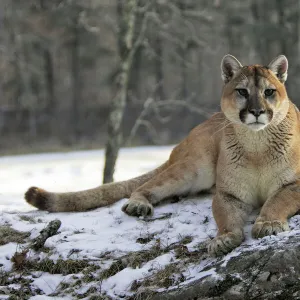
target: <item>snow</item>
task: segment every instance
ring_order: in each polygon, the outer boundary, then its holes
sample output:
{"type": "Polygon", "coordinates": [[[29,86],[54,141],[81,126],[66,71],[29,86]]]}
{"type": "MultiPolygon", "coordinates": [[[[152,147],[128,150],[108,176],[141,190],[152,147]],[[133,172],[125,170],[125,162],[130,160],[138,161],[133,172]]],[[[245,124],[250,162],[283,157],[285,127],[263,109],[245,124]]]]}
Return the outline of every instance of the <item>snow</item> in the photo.
{"type": "Polygon", "coordinates": [[[4,271],[8,271],[11,270],[12,266],[10,259],[12,255],[11,254],[16,252],[17,248],[17,245],[14,243],[9,243],[0,247],[0,266],[2,266],[2,270],[4,271]]]}
{"type": "Polygon", "coordinates": [[[48,295],[55,292],[60,283],[63,281],[64,277],[61,275],[54,275],[46,273],[44,273],[38,278],[34,280],[33,285],[41,290],[47,295],[48,295]]]}
{"type": "Polygon", "coordinates": [[[162,267],[170,263],[175,257],[171,254],[164,254],[151,261],[147,263],[141,268],[134,269],[130,268],[126,268],[119,272],[115,275],[111,277],[103,283],[102,288],[107,291],[109,296],[122,295],[126,291],[128,291],[133,281],[141,279],[151,274],[150,270],[162,267]]]}
{"type": "MultiPolygon", "coordinates": [[[[31,232],[30,238],[36,237],[43,228],[52,220],[58,218],[63,222],[58,234],[48,239],[45,246],[53,249],[50,258],[55,260],[59,258],[68,259],[83,259],[97,262],[101,268],[108,268],[113,260],[127,253],[149,249],[159,240],[160,244],[165,247],[180,240],[186,236],[192,236],[193,240],[187,246],[190,251],[198,244],[216,235],[216,226],[212,215],[210,195],[199,198],[186,199],[176,203],[165,203],[155,208],[155,212],[151,221],[127,216],[120,210],[126,198],[109,207],[101,208],[89,212],[69,213],[50,213],[37,210],[27,204],[23,199],[24,192],[31,186],[38,186],[53,191],[62,192],[81,190],[94,187],[101,183],[104,155],[102,150],[62,153],[0,157],[0,225],[9,225],[18,230],[31,232]],[[144,238],[154,235],[153,239],[145,244],[137,243],[137,238],[144,238]],[[31,217],[27,222],[22,216],[31,217]]],[[[163,163],[168,157],[172,147],[142,147],[133,149],[122,149],[116,169],[115,180],[121,180],[128,179],[146,172],[163,163]]],[[[161,268],[177,260],[171,250],[145,263],[139,268],[125,268],[101,283],[101,290],[116,299],[130,293],[130,287],[133,281],[142,279],[152,274],[155,269],[161,268]]],[[[42,291],[45,295],[32,297],[31,300],[54,299],[73,299],[71,298],[46,296],[59,289],[59,284],[67,280],[68,276],[41,273],[31,284],[42,291]]],[[[250,236],[251,226],[255,217],[255,213],[246,224],[246,240],[243,245],[251,249],[255,247],[267,247],[269,243],[279,243],[299,229],[300,217],[296,216],[291,219],[290,224],[292,232],[257,240],[253,240],[250,236]]],[[[189,266],[186,272],[187,281],[180,284],[185,284],[191,281],[215,274],[213,269],[206,269],[214,259],[210,258],[200,262],[194,266],[189,266]]],[[[20,246],[13,243],[0,246],[0,265],[4,271],[8,271],[12,269],[11,257],[20,246]]],[[[223,267],[229,259],[239,254],[241,250],[237,249],[223,258],[223,267]]],[[[83,293],[91,286],[87,284],[78,292],[83,293]]],[[[4,299],[0,294],[0,299],[4,299]]]]}
{"type": "Polygon", "coordinates": [[[56,297],[58,296],[53,297],[42,295],[36,295],[38,296],[34,296],[29,299],[32,300],[72,300],[72,298],[70,297],[56,297]]]}
{"type": "MultiPolygon", "coordinates": [[[[24,192],[32,185],[38,186],[42,186],[46,189],[65,192],[85,189],[99,185],[102,181],[102,173],[104,162],[104,150],[93,150],[91,151],[81,151],[65,153],[13,156],[7,156],[0,158],[0,210],[11,211],[28,211],[32,209],[22,201],[24,192]]],[[[131,178],[154,168],[167,159],[170,151],[170,147],[142,147],[138,150],[130,149],[123,149],[116,169],[115,180],[121,180],[131,178]]]]}

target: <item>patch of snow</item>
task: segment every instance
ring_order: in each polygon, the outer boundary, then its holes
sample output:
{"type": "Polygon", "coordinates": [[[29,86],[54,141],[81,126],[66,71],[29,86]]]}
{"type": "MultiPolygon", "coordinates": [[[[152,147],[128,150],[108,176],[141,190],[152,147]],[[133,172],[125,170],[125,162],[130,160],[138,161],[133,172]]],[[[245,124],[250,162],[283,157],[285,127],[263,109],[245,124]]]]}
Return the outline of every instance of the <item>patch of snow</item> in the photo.
{"type": "MultiPolygon", "coordinates": [[[[0,158],[0,211],[29,211],[33,208],[27,204],[22,200],[25,191],[31,186],[40,186],[53,191],[64,192],[87,189],[101,184],[104,161],[104,150],[91,150],[89,151],[81,151],[62,153],[50,153],[46,154],[13,156],[5,156],[0,158]]],[[[130,178],[146,172],[156,167],[167,159],[172,147],[151,147],[129,148],[121,149],[117,164],[115,176],[115,180],[121,180],[130,178]]]]}
{"type": "Polygon", "coordinates": [[[64,279],[64,276],[56,274],[43,273],[40,277],[34,280],[32,284],[33,285],[44,292],[47,295],[54,293],[59,285],[64,279]]]}
{"type": "Polygon", "coordinates": [[[231,252],[226,255],[222,264],[221,263],[221,267],[226,267],[227,264],[230,259],[231,261],[231,258],[239,256],[241,252],[236,250],[235,250],[231,252]]]}
{"type": "Polygon", "coordinates": [[[12,266],[12,261],[11,263],[10,259],[14,253],[15,253],[18,248],[17,244],[13,243],[8,243],[8,244],[0,246],[0,270],[7,271],[11,270],[12,266]]]}
{"type": "Polygon", "coordinates": [[[184,273],[184,274],[186,278],[185,282],[181,283],[181,285],[185,285],[195,280],[198,280],[208,276],[212,276],[216,279],[220,278],[218,277],[220,276],[216,273],[216,269],[215,268],[211,268],[207,270],[203,271],[203,269],[207,269],[211,263],[213,259],[210,259],[206,261],[199,262],[199,265],[190,266],[184,273]]]}
{"type": "Polygon", "coordinates": [[[161,269],[164,266],[169,264],[174,257],[172,254],[168,253],[160,256],[150,261],[144,265],[140,268],[132,269],[134,268],[126,268],[106,280],[102,284],[102,289],[106,291],[108,295],[112,297],[116,296],[122,296],[127,290],[127,295],[133,281],[145,278],[146,277],[153,273],[153,270],[161,269]]]}
{"type": "Polygon", "coordinates": [[[30,296],[29,300],[72,300],[72,298],[70,297],[61,297],[53,296],[53,297],[42,295],[39,295],[31,297],[30,296]]]}

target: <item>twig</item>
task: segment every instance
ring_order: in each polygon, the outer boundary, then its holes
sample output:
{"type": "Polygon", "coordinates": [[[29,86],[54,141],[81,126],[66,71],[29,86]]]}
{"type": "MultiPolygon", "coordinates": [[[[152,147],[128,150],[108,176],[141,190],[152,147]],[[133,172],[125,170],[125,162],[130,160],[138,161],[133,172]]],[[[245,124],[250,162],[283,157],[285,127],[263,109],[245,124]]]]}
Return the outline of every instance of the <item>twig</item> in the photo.
{"type": "MultiPolygon", "coordinates": [[[[151,122],[145,119],[149,112],[154,112],[156,118],[163,124],[164,124],[171,120],[169,116],[164,117],[160,115],[160,110],[165,107],[170,108],[178,107],[179,106],[187,108],[191,112],[208,117],[211,114],[204,110],[192,104],[190,99],[185,100],[187,101],[181,100],[164,100],[156,101],[152,98],[148,98],[144,104],[144,108],[137,119],[131,131],[128,139],[127,144],[131,144],[132,140],[136,135],[137,131],[141,126],[145,126],[150,132],[153,138],[157,139],[157,133],[154,127],[151,122]]],[[[195,96],[192,95],[191,99],[195,96]]]]}
{"type": "Polygon", "coordinates": [[[39,236],[32,240],[32,241],[28,247],[31,248],[36,251],[42,248],[44,245],[47,239],[52,236],[57,234],[57,232],[61,225],[61,221],[57,219],[54,220],[53,220],[40,232],[39,236]]]}
{"type": "Polygon", "coordinates": [[[13,262],[14,266],[15,269],[18,270],[22,269],[27,258],[27,254],[31,248],[32,249],[36,251],[37,251],[43,247],[47,239],[52,236],[56,234],[61,225],[61,221],[57,219],[50,221],[50,223],[42,230],[41,230],[40,234],[34,239],[32,241],[26,248],[22,249],[22,251],[16,251],[14,255],[12,256],[11,261],[13,262]]]}

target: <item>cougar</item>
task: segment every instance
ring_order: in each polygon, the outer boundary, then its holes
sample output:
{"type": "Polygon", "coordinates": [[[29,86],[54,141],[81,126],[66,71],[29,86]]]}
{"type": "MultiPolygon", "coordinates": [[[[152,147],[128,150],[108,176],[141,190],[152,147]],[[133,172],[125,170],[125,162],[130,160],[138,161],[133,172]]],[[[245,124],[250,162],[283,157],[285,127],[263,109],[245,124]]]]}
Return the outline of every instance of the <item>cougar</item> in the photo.
{"type": "Polygon", "coordinates": [[[53,212],[82,211],[109,205],[123,198],[130,198],[121,209],[130,216],[146,216],[153,213],[153,206],[166,198],[194,194],[214,188],[215,192],[212,203],[213,214],[218,228],[218,235],[209,243],[208,250],[211,255],[224,255],[241,244],[244,238],[243,226],[251,210],[262,207],[252,229],[252,234],[255,239],[289,230],[287,219],[300,209],[300,138],[299,113],[294,104],[290,101],[284,84],[287,78],[288,62],[286,56],[280,55],[267,66],[258,65],[244,66],[233,56],[226,54],[221,63],[221,73],[224,83],[221,100],[221,112],[215,114],[209,119],[192,130],[182,142],[174,148],[168,160],[156,169],[138,177],[124,181],[106,184],[86,191],[63,193],[54,193],[32,186],[24,195],[28,203],[42,210],[53,212]]]}

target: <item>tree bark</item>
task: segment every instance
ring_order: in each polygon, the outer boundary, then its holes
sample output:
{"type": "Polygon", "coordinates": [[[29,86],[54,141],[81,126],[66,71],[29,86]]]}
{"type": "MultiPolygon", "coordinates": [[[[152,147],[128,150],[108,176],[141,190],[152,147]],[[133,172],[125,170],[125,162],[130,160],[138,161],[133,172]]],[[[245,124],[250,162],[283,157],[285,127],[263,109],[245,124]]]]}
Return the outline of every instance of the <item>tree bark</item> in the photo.
{"type": "Polygon", "coordinates": [[[136,12],[138,1],[136,0],[127,0],[129,1],[118,0],[118,7],[119,31],[119,38],[120,70],[116,90],[116,95],[112,101],[110,114],[109,116],[107,134],[108,132],[108,139],[105,151],[105,166],[104,170],[103,183],[112,182],[115,166],[119,151],[123,141],[123,137],[121,125],[123,120],[124,112],[128,99],[128,89],[130,74],[135,52],[137,46],[134,39],[136,26],[136,12]]]}
{"type": "MultiPolygon", "coordinates": [[[[44,78],[46,94],[47,108],[47,116],[49,119],[49,130],[48,128],[50,135],[56,134],[54,132],[54,130],[55,126],[56,128],[55,118],[56,108],[55,93],[54,70],[54,64],[52,54],[50,50],[48,49],[48,45],[44,43],[41,40],[41,47],[43,52],[44,70],[44,78]]],[[[47,12],[47,8],[45,0],[40,0],[40,3],[41,11],[45,13],[47,12]]]]}
{"type": "MultiPolygon", "coordinates": [[[[159,101],[159,100],[163,100],[166,99],[164,87],[164,78],[163,57],[163,41],[161,36],[159,32],[160,29],[158,25],[155,28],[154,45],[153,45],[156,57],[155,56],[154,66],[154,70],[156,79],[156,83],[157,87],[155,91],[155,99],[159,101]]],[[[155,13],[161,17],[162,18],[163,17],[162,6],[161,6],[157,3],[156,2],[155,9],[155,13]]]]}
{"type": "Polygon", "coordinates": [[[54,83],[54,70],[53,61],[51,53],[48,49],[44,49],[44,72],[46,88],[47,98],[47,111],[49,119],[49,132],[52,136],[54,130],[53,130],[55,126],[55,120],[56,104],[55,100],[54,83]]]}
{"type": "Polygon", "coordinates": [[[155,65],[155,72],[157,88],[156,90],[155,97],[158,100],[163,100],[167,97],[165,97],[164,86],[164,81],[163,62],[163,57],[162,59],[163,53],[163,46],[161,37],[157,33],[157,37],[155,43],[155,52],[156,56],[155,65]]]}
{"type": "Polygon", "coordinates": [[[79,46],[79,31],[78,16],[76,12],[73,21],[72,40],[70,46],[71,71],[71,81],[72,99],[71,119],[73,130],[73,143],[76,143],[80,137],[79,122],[80,115],[79,111],[79,107],[81,99],[81,92],[80,69],[79,46]]]}
{"type": "MultiPolygon", "coordinates": [[[[286,23],[285,16],[285,10],[284,12],[285,6],[285,2],[284,4],[282,0],[276,0],[276,8],[277,10],[279,27],[282,33],[285,33],[285,27],[286,23]]],[[[286,44],[286,40],[284,35],[282,35],[280,41],[280,49],[282,54],[283,52],[286,56],[288,48],[286,44]]]]}
{"type": "MultiPolygon", "coordinates": [[[[188,48],[187,41],[185,37],[183,37],[182,45],[180,47],[179,51],[181,60],[180,65],[181,83],[180,98],[185,101],[188,97],[188,92],[187,81],[188,83],[187,75],[188,73],[186,61],[187,57],[188,48]]],[[[186,4],[183,0],[183,2],[179,1],[178,6],[180,10],[182,18],[184,18],[184,13],[186,9],[186,4]]]]}

